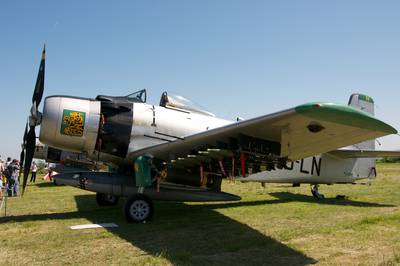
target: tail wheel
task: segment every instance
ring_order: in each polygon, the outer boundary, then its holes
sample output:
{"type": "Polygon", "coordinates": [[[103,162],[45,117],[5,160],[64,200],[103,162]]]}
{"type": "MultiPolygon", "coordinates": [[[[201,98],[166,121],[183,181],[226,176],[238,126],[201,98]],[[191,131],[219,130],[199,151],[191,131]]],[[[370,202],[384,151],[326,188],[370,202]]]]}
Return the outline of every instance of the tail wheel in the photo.
{"type": "Polygon", "coordinates": [[[118,196],[110,195],[111,194],[96,193],[96,201],[99,206],[114,206],[118,204],[119,198],[118,196]]]}
{"type": "Polygon", "coordinates": [[[127,201],[125,207],[125,215],[128,222],[141,223],[145,223],[148,221],[150,221],[153,215],[154,209],[152,201],[147,197],[141,194],[137,194],[135,195],[130,197],[127,201]]]}
{"type": "Polygon", "coordinates": [[[315,184],[311,185],[311,192],[314,197],[315,198],[319,200],[323,199],[325,198],[323,194],[320,194],[318,189],[319,187],[319,185],[318,184],[315,184]]]}

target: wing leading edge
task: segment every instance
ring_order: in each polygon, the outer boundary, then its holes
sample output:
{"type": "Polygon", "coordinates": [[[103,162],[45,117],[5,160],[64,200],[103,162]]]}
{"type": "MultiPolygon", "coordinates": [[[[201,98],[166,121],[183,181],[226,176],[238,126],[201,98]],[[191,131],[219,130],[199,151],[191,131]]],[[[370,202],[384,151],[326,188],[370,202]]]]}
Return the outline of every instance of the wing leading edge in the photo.
{"type": "Polygon", "coordinates": [[[175,141],[161,144],[132,152],[126,157],[130,160],[144,153],[149,153],[160,159],[168,160],[187,155],[194,151],[212,147],[221,147],[233,150],[241,150],[240,137],[243,136],[276,144],[280,147],[275,155],[283,158],[286,157],[291,160],[295,160],[330,151],[353,144],[395,133],[398,133],[394,128],[363,111],[348,106],[330,103],[309,103],[279,112],[250,119],[185,137],[175,141]],[[232,142],[237,143],[232,146],[232,142]]]}

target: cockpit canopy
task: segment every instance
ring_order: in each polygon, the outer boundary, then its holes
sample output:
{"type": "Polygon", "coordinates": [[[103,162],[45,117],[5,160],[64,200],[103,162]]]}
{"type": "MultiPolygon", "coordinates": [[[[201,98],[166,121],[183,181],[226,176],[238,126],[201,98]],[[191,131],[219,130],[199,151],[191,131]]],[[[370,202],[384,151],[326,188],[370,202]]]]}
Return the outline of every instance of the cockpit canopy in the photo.
{"type": "Polygon", "coordinates": [[[96,100],[108,102],[134,102],[145,103],[147,99],[146,100],[147,96],[146,89],[144,89],[133,93],[126,96],[116,96],[98,95],[96,98],[96,100]]]}
{"type": "MultiPolygon", "coordinates": [[[[184,97],[171,92],[165,92],[161,96],[160,102],[160,106],[167,108],[183,111],[199,113],[204,115],[215,116],[214,114],[208,111],[204,108],[190,100],[184,97]]],[[[147,94],[146,89],[144,89],[133,93],[126,96],[114,96],[98,95],[95,99],[104,102],[111,102],[118,103],[123,102],[146,103],[147,98],[147,94]]]]}
{"type": "Polygon", "coordinates": [[[211,116],[215,116],[214,114],[208,111],[204,108],[190,100],[182,96],[169,92],[163,92],[163,93],[160,100],[160,106],[168,108],[198,113],[211,116]]]}
{"type": "Polygon", "coordinates": [[[127,98],[132,101],[135,102],[139,102],[146,103],[147,98],[147,94],[146,89],[144,89],[139,91],[138,91],[128,95],[127,98]]]}

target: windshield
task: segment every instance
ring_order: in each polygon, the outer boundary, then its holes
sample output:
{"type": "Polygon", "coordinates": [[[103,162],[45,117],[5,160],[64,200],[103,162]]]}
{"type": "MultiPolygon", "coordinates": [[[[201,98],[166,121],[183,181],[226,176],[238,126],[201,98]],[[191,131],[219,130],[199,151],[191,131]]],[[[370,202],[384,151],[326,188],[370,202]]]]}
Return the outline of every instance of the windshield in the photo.
{"type": "Polygon", "coordinates": [[[131,101],[136,102],[140,102],[145,103],[146,101],[147,94],[145,89],[138,91],[131,94],[127,95],[127,98],[131,101]]]}
{"type": "Polygon", "coordinates": [[[201,113],[206,115],[215,116],[214,114],[208,111],[204,108],[198,104],[184,97],[171,92],[164,92],[161,97],[160,106],[174,108],[201,113]]]}

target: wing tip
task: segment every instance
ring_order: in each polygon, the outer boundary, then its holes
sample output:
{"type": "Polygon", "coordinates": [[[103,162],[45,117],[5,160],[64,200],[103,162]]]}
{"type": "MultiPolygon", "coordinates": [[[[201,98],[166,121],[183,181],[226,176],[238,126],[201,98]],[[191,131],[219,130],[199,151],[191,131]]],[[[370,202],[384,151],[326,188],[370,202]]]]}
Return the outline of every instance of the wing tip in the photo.
{"type": "Polygon", "coordinates": [[[305,116],[323,120],[355,127],[364,128],[372,130],[380,131],[387,134],[397,134],[397,130],[390,125],[376,118],[368,113],[350,106],[332,103],[312,102],[313,103],[308,103],[295,107],[296,112],[305,116]]]}

